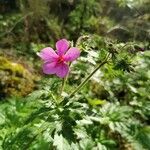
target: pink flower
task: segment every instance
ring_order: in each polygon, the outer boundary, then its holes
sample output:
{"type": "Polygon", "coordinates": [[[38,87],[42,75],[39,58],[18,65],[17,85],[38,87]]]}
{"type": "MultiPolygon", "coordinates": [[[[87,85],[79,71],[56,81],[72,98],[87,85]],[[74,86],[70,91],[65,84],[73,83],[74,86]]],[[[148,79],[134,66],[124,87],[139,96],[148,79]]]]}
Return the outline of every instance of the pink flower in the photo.
{"type": "Polygon", "coordinates": [[[62,78],[66,77],[69,72],[69,69],[68,62],[71,62],[75,60],[79,57],[80,53],[79,49],[78,49],[74,47],[69,48],[69,43],[66,39],[62,39],[56,42],[56,53],[51,47],[47,47],[43,49],[39,54],[38,52],[38,56],[40,56],[44,62],[43,67],[43,72],[46,74],[55,74],[59,77],[62,78]]]}

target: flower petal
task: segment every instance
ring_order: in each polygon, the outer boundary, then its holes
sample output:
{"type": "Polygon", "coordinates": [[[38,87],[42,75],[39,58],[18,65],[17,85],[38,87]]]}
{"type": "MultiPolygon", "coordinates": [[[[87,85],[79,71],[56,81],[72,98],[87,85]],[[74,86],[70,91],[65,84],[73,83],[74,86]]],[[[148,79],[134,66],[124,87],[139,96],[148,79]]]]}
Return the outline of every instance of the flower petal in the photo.
{"type": "Polygon", "coordinates": [[[43,72],[46,74],[55,74],[56,72],[56,62],[47,62],[43,64],[43,72]]]}
{"type": "Polygon", "coordinates": [[[39,54],[38,52],[38,56],[42,58],[43,60],[47,62],[48,61],[49,62],[53,62],[54,61],[59,57],[51,47],[49,47],[42,49],[42,50],[39,54]]]}
{"type": "Polygon", "coordinates": [[[78,48],[73,47],[69,49],[64,56],[64,60],[67,61],[74,61],[76,59],[80,56],[80,52],[78,48]]]}
{"type": "Polygon", "coordinates": [[[58,55],[62,56],[60,55],[62,55],[68,50],[69,46],[69,42],[65,39],[62,39],[56,42],[56,47],[58,55]]]}
{"type": "Polygon", "coordinates": [[[58,77],[62,78],[66,77],[69,71],[69,66],[68,65],[64,63],[61,63],[57,65],[56,74],[58,77]]]}

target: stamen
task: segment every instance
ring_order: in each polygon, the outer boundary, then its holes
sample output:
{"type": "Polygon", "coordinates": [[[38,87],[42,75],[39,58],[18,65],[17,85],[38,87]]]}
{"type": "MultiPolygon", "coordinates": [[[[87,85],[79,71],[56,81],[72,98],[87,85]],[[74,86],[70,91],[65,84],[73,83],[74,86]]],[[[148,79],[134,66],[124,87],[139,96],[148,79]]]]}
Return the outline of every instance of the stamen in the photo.
{"type": "Polygon", "coordinates": [[[58,61],[58,63],[60,63],[64,61],[64,60],[63,56],[59,56],[58,61]]]}

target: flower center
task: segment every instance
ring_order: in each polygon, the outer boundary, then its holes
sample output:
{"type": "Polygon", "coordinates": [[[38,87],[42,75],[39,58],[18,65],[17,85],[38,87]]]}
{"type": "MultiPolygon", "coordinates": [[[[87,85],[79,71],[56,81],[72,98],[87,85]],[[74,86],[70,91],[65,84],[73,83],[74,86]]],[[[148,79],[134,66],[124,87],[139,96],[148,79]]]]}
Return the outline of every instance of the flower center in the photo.
{"type": "Polygon", "coordinates": [[[64,62],[64,57],[63,56],[59,56],[58,61],[58,63],[60,63],[64,62]]]}

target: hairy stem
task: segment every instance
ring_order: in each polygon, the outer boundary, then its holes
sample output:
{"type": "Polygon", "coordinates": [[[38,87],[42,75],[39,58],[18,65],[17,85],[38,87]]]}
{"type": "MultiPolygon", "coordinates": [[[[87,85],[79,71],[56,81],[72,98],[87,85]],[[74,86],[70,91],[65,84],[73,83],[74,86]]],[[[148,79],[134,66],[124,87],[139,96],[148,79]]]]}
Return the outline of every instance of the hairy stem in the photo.
{"type": "Polygon", "coordinates": [[[61,96],[62,94],[63,93],[66,81],[66,76],[65,78],[63,78],[62,83],[61,92],[61,96]]]}
{"type": "MultiPolygon", "coordinates": [[[[68,79],[68,75],[64,78],[63,79],[62,83],[61,94],[62,94],[64,90],[67,79],[68,79]]],[[[69,64],[69,69],[71,65],[71,61],[69,64]]]]}
{"type": "Polygon", "coordinates": [[[92,74],[89,74],[79,86],[68,96],[70,97],[74,96],[74,94],[78,92],[89,80],[95,73],[95,72],[101,68],[104,64],[108,62],[108,59],[110,54],[108,54],[104,60],[93,70],[94,71],[90,73],[92,74]]]}

